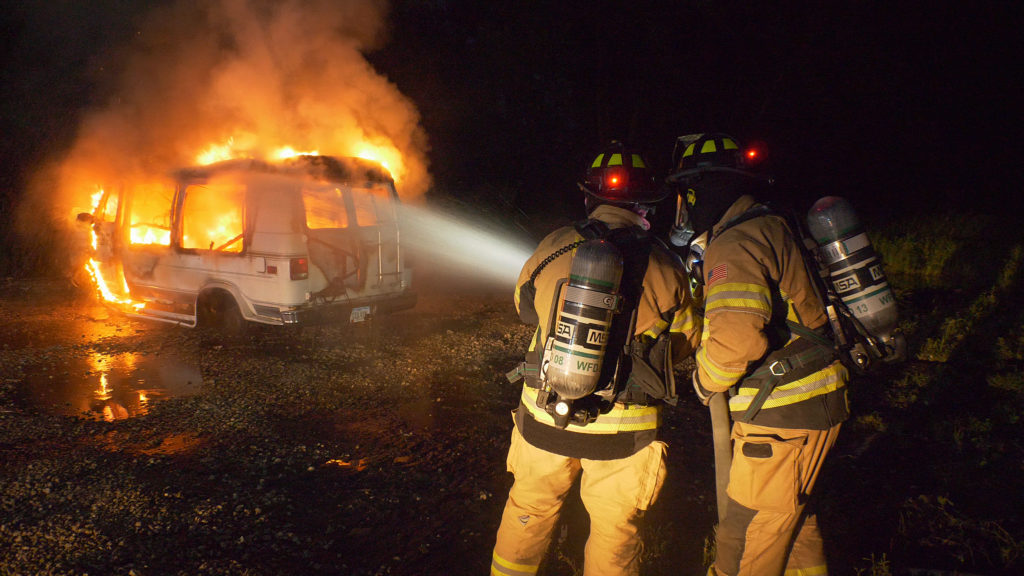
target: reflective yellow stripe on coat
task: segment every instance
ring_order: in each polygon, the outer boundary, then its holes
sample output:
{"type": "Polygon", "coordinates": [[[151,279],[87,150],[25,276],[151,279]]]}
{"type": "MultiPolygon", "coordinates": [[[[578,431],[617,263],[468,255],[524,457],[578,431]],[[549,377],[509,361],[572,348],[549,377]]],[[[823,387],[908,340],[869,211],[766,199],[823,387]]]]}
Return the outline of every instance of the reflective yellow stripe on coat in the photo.
{"type": "Polygon", "coordinates": [[[827,565],[819,565],[819,566],[799,568],[787,568],[784,573],[784,576],[827,576],[828,572],[827,565]]]}
{"type": "Polygon", "coordinates": [[[539,565],[514,563],[505,559],[494,553],[492,556],[492,562],[490,574],[493,576],[531,576],[538,573],[539,565]]]}
{"type": "MultiPolygon", "coordinates": [[[[616,403],[612,409],[607,413],[599,415],[596,420],[584,426],[569,424],[566,429],[571,432],[601,434],[612,434],[622,432],[633,432],[657,429],[660,424],[661,416],[661,405],[650,406],[616,403]]],[[[522,402],[536,421],[549,425],[554,425],[553,417],[541,407],[537,403],[538,389],[523,386],[522,402]]]]}
{"type": "Polygon", "coordinates": [[[771,314],[771,297],[767,286],[750,283],[717,283],[707,288],[705,315],[711,316],[715,311],[726,310],[753,313],[767,319],[771,314]]]}
{"type": "MultiPolygon", "coordinates": [[[[814,397],[823,395],[843,387],[847,379],[847,370],[841,363],[836,362],[828,367],[802,378],[789,383],[777,386],[766,400],[762,408],[767,409],[794,404],[814,397]]],[[[740,385],[737,395],[730,398],[729,405],[731,411],[745,411],[748,407],[760,388],[740,385]]]]}
{"type": "Polygon", "coordinates": [[[696,353],[696,361],[699,366],[709,378],[708,382],[701,381],[702,385],[708,388],[716,390],[729,388],[739,380],[746,372],[746,368],[736,369],[729,369],[714,362],[714,360],[708,355],[706,347],[702,346],[696,353]]]}
{"type": "Polygon", "coordinates": [[[670,333],[678,333],[689,334],[699,332],[701,326],[702,318],[696,314],[693,306],[686,306],[676,311],[674,315],[672,323],[669,328],[670,333]]]}

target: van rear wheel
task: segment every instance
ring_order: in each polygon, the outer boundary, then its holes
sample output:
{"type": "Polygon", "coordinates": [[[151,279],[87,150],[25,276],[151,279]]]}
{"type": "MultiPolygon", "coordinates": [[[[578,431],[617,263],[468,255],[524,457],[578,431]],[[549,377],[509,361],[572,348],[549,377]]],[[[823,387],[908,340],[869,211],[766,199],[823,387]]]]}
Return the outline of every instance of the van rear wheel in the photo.
{"type": "Polygon", "coordinates": [[[247,330],[248,323],[243,317],[236,301],[229,293],[222,291],[216,291],[202,295],[199,304],[199,315],[198,322],[200,327],[208,331],[223,336],[233,338],[244,336],[247,330]]]}

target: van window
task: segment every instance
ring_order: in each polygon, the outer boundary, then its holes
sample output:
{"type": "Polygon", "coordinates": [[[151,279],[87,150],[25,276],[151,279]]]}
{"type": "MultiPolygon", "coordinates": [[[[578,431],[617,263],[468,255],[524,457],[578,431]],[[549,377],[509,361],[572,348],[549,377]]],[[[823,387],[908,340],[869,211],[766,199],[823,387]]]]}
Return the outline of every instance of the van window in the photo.
{"type": "Polygon", "coordinates": [[[216,181],[201,185],[191,185],[186,188],[182,207],[181,224],[182,235],[181,246],[187,249],[197,249],[236,253],[241,252],[243,248],[243,223],[245,187],[241,182],[225,181],[216,181]]]}
{"type": "Polygon", "coordinates": [[[120,200],[120,195],[118,192],[102,193],[100,202],[95,207],[93,213],[96,220],[103,222],[114,222],[117,216],[118,205],[120,200]]]}
{"type": "Polygon", "coordinates": [[[170,217],[173,198],[173,186],[169,185],[153,184],[138,186],[133,189],[128,217],[130,245],[151,245],[170,246],[170,217]]]}
{"type": "Polygon", "coordinates": [[[355,206],[357,226],[368,226],[394,221],[394,205],[390,194],[391,188],[383,184],[371,184],[365,188],[353,188],[353,197],[355,206]]]}
{"type": "Polygon", "coordinates": [[[349,224],[349,213],[345,199],[345,194],[340,187],[332,186],[305,186],[302,192],[306,215],[306,227],[312,229],[348,228],[349,224]]]}

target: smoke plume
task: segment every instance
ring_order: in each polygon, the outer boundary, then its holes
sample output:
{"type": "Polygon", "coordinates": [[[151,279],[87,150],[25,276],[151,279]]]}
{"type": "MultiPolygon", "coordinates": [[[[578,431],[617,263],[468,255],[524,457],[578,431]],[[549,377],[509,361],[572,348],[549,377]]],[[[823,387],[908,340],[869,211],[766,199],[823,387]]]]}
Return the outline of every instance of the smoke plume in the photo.
{"type": "Polygon", "coordinates": [[[229,147],[245,156],[266,157],[282,147],[334,155],[373,155],[385,162],[395,176],[400,194],[407,200],[420,196],[430,185],[426,156],[426,141],[415,105],[369,64],[363,54],[383,46],[387,38],[387,3],[379,0],[220,0],[209,2],[182,0],[156,8],[139,23],[135,36],[109,65],[118,67],[117,83],[106,106],[83,116],[75,142],[65,156],[38,178],[23,208],[23,221],[36,219],[43,208],[57,209],[65,218],[76,209],[87,208],[98,186],[120,185],[128,181],[150,181],[181,167],[196,164],[200,153],[213,147],[229,147]]]}

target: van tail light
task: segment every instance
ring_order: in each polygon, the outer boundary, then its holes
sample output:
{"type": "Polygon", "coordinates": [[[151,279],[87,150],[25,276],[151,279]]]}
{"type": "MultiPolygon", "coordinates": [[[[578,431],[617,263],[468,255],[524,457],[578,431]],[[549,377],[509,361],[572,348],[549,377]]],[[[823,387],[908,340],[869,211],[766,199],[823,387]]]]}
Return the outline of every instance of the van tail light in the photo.
{"type": "Polygon", "coordinates": [[[308,262],[307,258],[292,258],[290,261],[290,276],[291,280],[299,280],[308,278],[308,262]]]}

